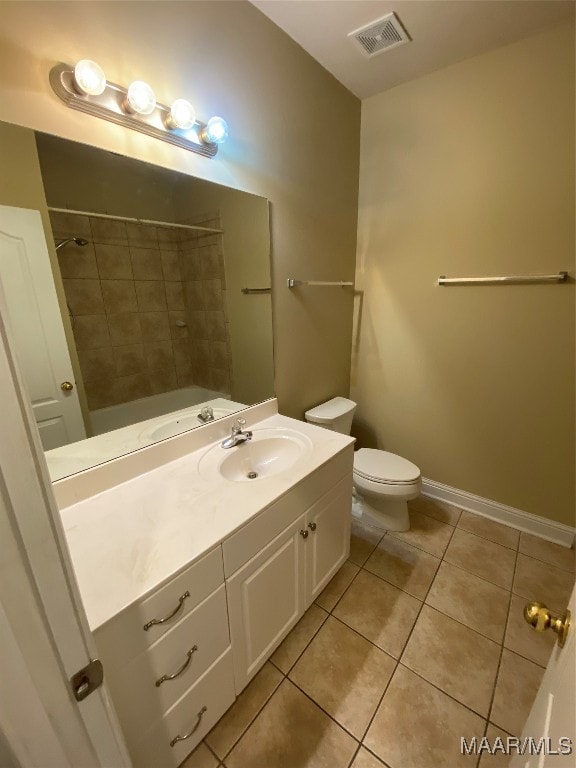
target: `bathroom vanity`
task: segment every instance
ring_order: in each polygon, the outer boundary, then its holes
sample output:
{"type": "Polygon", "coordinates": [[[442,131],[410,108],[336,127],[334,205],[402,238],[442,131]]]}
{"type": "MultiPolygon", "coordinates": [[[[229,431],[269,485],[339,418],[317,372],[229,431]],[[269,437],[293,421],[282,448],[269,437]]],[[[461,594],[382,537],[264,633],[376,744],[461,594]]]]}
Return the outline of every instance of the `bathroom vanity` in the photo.
{"type": "Polygon", "coordinates": [[[253,440],[226,450],[221,445],[235,420],[234,415],[59,482],[54,486],[82,598],[104,667],[105,678],[136,768],[178,766],[221,717],[348,557],[354,439],[278,415],[274,399],[242,412],[253,440]]]}

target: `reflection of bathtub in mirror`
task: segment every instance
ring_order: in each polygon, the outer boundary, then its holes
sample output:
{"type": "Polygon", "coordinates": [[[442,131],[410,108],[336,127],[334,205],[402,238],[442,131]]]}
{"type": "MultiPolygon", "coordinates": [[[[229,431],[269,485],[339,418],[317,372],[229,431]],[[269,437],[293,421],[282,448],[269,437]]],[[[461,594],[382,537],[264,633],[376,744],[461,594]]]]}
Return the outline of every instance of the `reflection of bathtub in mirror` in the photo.
{"type": "Polygon", "coordinates": [[[130,403],[130,413],[126,414],[126,403],[120,408],[113,406],[94,412],[97,416],[96,422],[99,435],[45,452],[51,480],[54,481],[145,446],[182,433],[203,423],[198,417],[202,408],[211,407],[216,419],[246,408],[245,404],[232,401],[204,388],[191,386],[183,389],[139,399],[130,403]]]}

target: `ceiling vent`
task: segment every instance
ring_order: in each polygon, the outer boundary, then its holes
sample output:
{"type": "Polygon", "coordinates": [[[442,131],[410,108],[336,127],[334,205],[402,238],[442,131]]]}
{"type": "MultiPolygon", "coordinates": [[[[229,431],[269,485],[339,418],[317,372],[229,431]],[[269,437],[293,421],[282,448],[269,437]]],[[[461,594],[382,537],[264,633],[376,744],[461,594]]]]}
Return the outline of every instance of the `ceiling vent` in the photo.
{"type": "Polygon", "coordinates": [[[353,38],[357,43],[365,55],[370,58],[383,52],[412,41],[410,37],[402,25],[398,17],[395,13],[390,13],[380,19],[352,32],[348,34],[348,38],[353,38]]]}

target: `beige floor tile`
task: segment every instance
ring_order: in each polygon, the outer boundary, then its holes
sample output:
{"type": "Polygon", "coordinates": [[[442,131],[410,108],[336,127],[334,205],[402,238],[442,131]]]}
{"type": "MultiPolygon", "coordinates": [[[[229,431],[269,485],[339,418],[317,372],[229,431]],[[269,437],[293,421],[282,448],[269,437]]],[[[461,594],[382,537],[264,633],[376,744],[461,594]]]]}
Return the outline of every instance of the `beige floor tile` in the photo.
{"type": "MultiPolygon", "coordinates": [[[[491,755],[486,752],[482,754],[479,764],[479,768],[508,768],[511,758],[510,754],[503,754],[500,750],[491,755]]],[[[493,749],[501,744],[506,748],[506,741],[509,736],[506,732],[489,723],[486,735],[492,748],[493,749]],[[501,740],[500,744],[497,739],[501,740]]]]}
{"type": "Polygon", "coordinates": [[[467,706],[485,717],[488,713],[500,656],[501,647],[497,644],[456,621],[425,605],[422,610],[401,659],[403,664],[467,706]]]}
{"type": "Polygon", "coordinates": [[[504,642],[504,646],[510,650],[546,668],[557,637],[551,632],[536,632],[526,623],[523,617],[523,610],[527,600],[516,595],[512,595],[504,642]]]}
{"type": "Polygon", "coordinates": [[[522,730],[531,708],[545,669],[504,648],[502,656],[490,718],[492,722],[514,736],[520,736],[522,730]]]}
{"type": "Polygon", "coordinates": [[[566,609],[574,584],[574,574],[557,568],[544,562],[519,553],[512,591],[516,594],[528,599],[544,603],[550,609],[561,611],[566,609]]]}
{"type": "Polygon", "coordinates": [[[576,570],[576,551],[573,547],[569,549],[527,533],[522,532],[520,538],[519,551],[524,554],[546,562],[556,567],[573,572],[576,570]]]}
{"type": "Polygon", "coordinates": [[[361,747],[356,756],[350,768],[383,768],[384,764],[365,748],[361,747]]]}
{"type": "Polygon", "coordinates": [[[457,528],[444,556],[445,561],[465,569],[486,580],[506,589],[510,589],[512,584],[516,554],[513,550],[457,528]]]}
{"type": "Polygon", "coordinates": [[[350,549],[349,560],[357,565],[362,566],[366,561],[384,535],[382,531],[363,524],[353,519],[351,527],[350,549]]]}
{"type": "Polygon", "coordinates": [[[451,504],[422,495],[408,502],[409,510],[414,510],[423,513],[440,521],[455,526],[461,516],[461,509],[451,504]]]}
{"type": "Polygon", "coordinates": [[[416,511],[412,511],[410,515],[410,530],[406,532],[388,532],[388,535],[411,544],[429,553],[441,558],[445,551],[451,536],[454,530],[453,526],[448,525],[416,511]]]}
{"type": "Polygon", "coordinates": [[[329,617],[290,673],[289,678],[303,690],[326,712],[358,739],[362,738],[376,709],[395,668],[395,660],[333,617],[329,617]]]}
{"type": "Polygon", "coordinates": [[[349,562],[345,562],[334,577],[331,580],[316,600],[316,604],[328,611],[332,610],[342,595],[360,570],[359,566],[349,562]]]}
{"type": "Polygon", "coordinates": [[[399,665],[366,736],[363,743],[392,768],[473,768],[478,757],[461,754],[460,738],[465,737],[468,741],[474,736],[481,737],[484,731],[484,720],[404,667],[399,665]]]}
{"type": "Polygon", "coordinates": [[[421,550],[390,536],[385,536],[365,564],[364,568],[393,584],[403,590],[420,599],[424,599],[440,563],[439,559],[421,550]]]}
{"type": "Polygon", "coordinates": [[[217,768],[219,762],[202,741],[184,762],[180,764],[179,768],[217,768]]]}
{"type": "Polygon", "coordinates": [[[290,669],[326,619],[329,615],[325,610],[314,604],[312,604],[301,619],[291,631],[279,647],[272,656],[271,660],[280,670],[286,674],[290,669]]]}
{"type": "Polygon", "coordinates": [[[458,527],[476,535],[512,549],[517,549],[520,533],[518,530],[467,511],[463,511],[460,519],[458,523],[458,527]]]}
{"type": "Polygon", "coordinates": [[[226,760],[226,768],[346,768],[359,744],[333,721],[286,678],[226,760]]]}
{"type": "Polygon", "coordinates": [[[372,574],[362,570],[347,591],[334,610],[334,615],[395,658],[399,658],[418,615],[422,604],[419,600],[372,574]]]}
{"type": "Polygon", "coordinates": [[[501,644],[507,619],[510,596],[509,592],[468,572],[442,561],[426,600],[426,603],[471,628],[501,644]]]}
{"type": "Polygon", "coordinates": [[[282,681],[283,676],[271,663],[266,663],[208,735],[205,740],[212,750],[222,759],[239,739],[282,681]]]}

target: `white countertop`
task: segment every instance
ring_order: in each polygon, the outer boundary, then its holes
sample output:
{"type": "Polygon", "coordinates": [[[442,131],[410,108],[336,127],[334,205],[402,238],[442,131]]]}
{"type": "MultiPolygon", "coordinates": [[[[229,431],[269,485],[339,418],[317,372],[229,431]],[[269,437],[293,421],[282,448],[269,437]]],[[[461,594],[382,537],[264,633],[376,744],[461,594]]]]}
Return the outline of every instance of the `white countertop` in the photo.
{"type": "Polygon", "coordinates": [[[295,429],[309,438],[312,449],[286,471],[271,477],[249,482],[236,482],[213,477],[208,479],[198,472],[199,461],[218,441],[208,443],[188,454],[112,487],[84,500],[61,509],[61,515],[76,575],[91,629],[96,629],[133,602],[142,598],[217,545],[332,457],[353,443],[353,438],[276,414],[250,425],[250,429],[295,429]]]}

